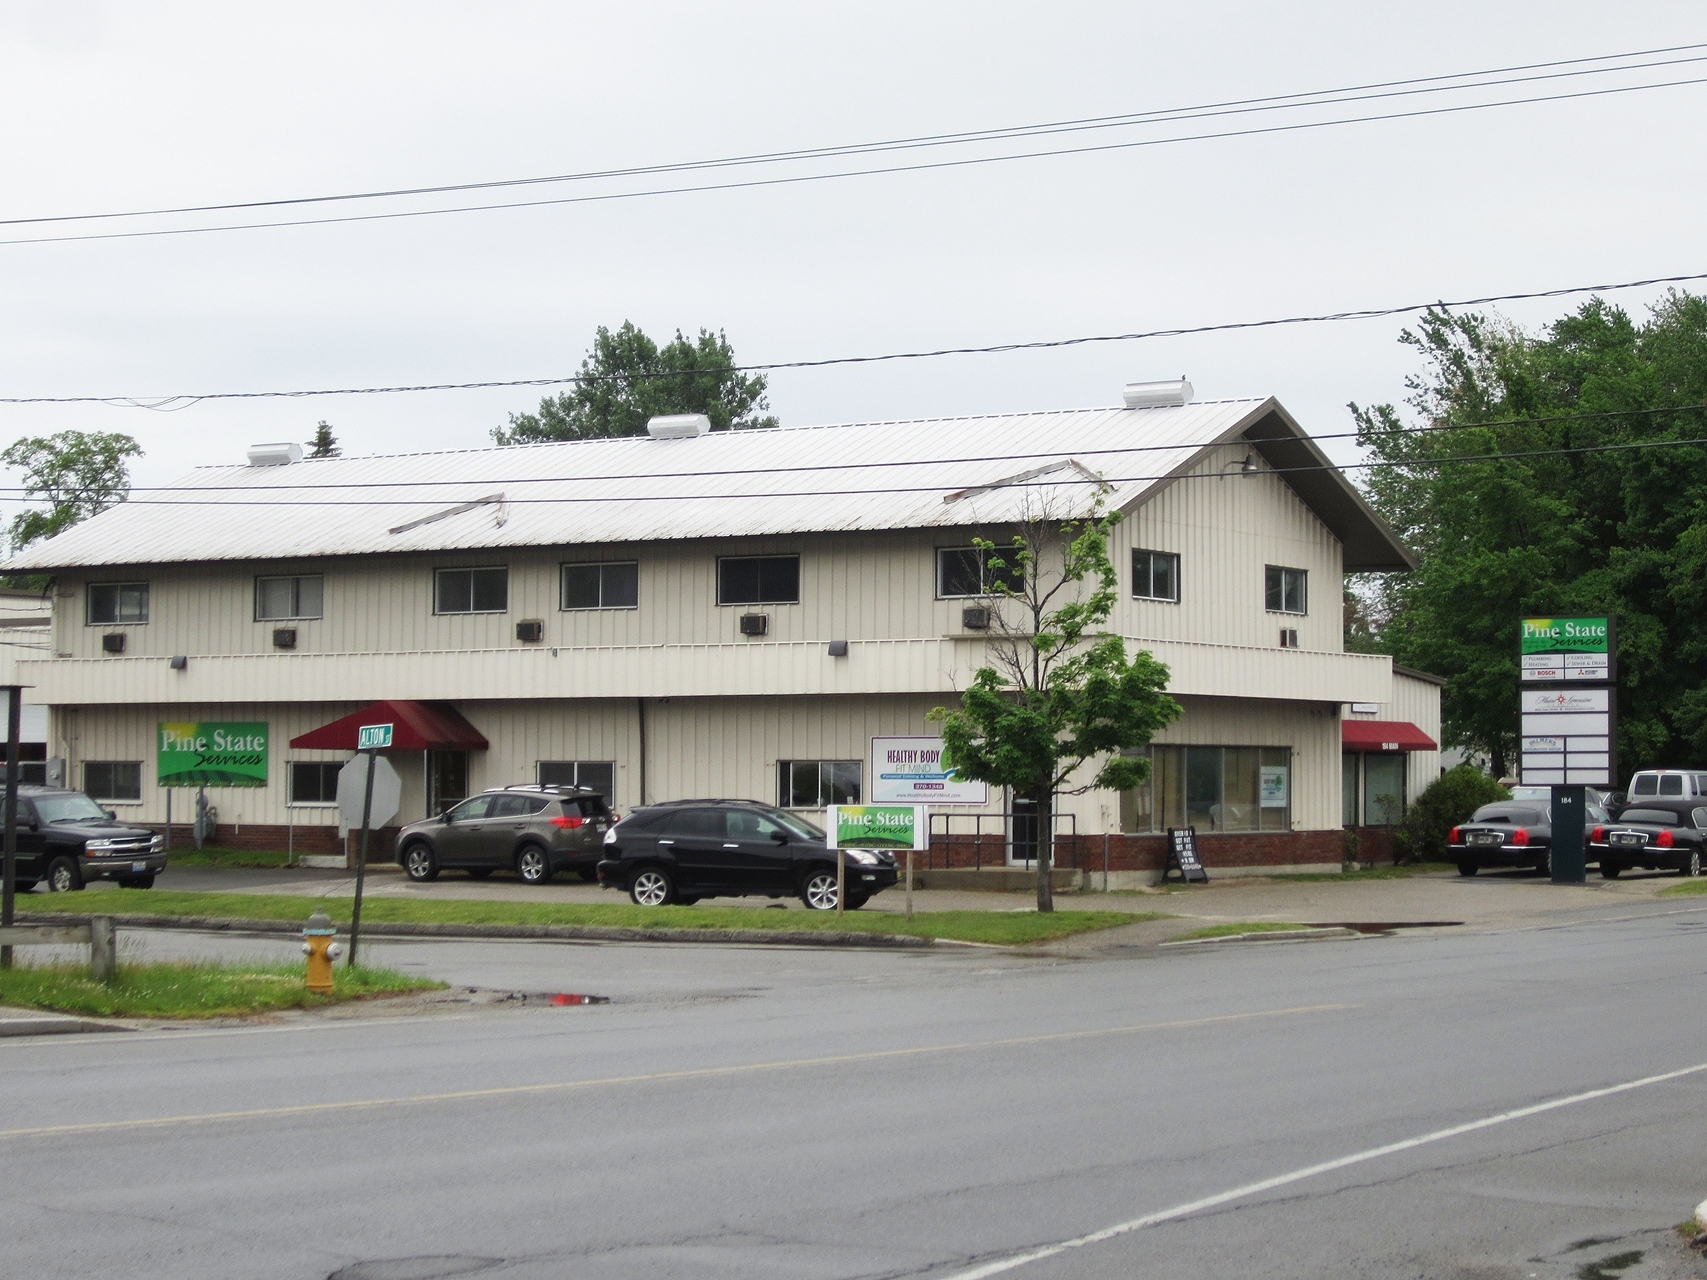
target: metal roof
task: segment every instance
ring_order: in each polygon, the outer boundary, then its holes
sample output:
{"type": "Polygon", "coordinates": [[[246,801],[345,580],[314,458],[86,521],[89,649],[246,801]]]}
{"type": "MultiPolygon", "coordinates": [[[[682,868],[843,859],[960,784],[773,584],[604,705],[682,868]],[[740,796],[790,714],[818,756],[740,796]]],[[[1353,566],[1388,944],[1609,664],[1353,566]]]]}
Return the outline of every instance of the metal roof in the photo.
{"type": "MultiPolygon", "coordinates": [[[[618,438],[408,455],[311,459],[286,465],[201,467],[173,486],[147,491],[11,558],[9,571],[230,560],[286,560],[312,557],[1003,524],[1037,513],[1063,518],[1087,514],[1100,493],[1107,508],[1129,509],[1184,471],[1210,446],[1250,435],[1264,455],[1285,448],[1295,457],[1325,460],[1274,401],[1253,399],[1139,409],[1109,408],[714,433],[687,439],[618,438]]],[[[1411,559],[1336,469],[1287,478],[1348,546],[1348,568],[1408,568],[1411,559]]]]}

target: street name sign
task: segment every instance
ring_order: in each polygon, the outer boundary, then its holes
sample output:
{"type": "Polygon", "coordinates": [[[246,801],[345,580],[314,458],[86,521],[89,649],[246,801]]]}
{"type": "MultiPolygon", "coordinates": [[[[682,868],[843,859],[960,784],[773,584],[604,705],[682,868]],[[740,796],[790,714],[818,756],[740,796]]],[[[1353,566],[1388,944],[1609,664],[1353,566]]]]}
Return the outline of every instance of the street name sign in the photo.
{"type": "Polygon", "coordinates": [[[379,724],[360,726],[358,733],[358,750],[377,750],[392,747],[394,724],[379,724]]]}

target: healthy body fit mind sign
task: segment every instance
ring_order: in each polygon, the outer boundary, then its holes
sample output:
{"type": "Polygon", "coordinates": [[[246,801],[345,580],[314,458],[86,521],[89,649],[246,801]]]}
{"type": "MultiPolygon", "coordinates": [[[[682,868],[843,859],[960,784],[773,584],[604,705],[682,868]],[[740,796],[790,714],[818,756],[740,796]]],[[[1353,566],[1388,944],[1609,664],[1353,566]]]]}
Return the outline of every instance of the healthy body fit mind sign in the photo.
{"type": "Polygon", "coordinates": [[[265,722],[174,722],[158,724],[157,749],[157,784],[164,787],[263,787],[267,786],[268,726],[265,722]]]}

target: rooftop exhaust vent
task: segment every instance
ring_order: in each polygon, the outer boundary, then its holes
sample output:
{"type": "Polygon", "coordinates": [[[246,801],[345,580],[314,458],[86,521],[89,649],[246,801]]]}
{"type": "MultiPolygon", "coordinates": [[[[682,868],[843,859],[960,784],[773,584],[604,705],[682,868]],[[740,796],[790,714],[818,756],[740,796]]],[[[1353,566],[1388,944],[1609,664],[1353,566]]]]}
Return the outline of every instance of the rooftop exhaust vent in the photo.
{"type": "Polygon", "coordinates": [[[250,446],[247,455],[249,465],[256,467],[286,465],[299,461],[304,457],[303,445],[293,442],[257,444],[250,446]]]}
{"type": "Polygon", "coordinates": [[[655,439],[670,439],[699,437],[711,431],[711,422],[706,414],[677,414],[656,416],[649,419],[647,428],[649,436],[655,439]]]}
{"type": "Polygon", "coordinates": [[[1123,396],[1127,408],[1178,407],[1190,403],[1194,394],[1192,385],[1182,376],[1178,379],[1159,381],[1130,383],[1125,386],[1123,396]]]}

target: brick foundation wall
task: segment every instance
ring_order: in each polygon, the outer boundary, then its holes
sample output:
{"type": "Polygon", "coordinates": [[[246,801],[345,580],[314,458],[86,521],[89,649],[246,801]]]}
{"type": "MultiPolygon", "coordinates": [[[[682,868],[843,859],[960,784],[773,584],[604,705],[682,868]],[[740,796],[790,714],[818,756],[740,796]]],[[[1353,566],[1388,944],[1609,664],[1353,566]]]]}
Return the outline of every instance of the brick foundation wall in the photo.
{"type": "MultiPolygon", "coordinates": [[[[1343,832],[1337,830],[1222,834],[1198,833],[1197,841],[1199,856],[1206,868],[1307,865],[1342,862],[1344,854],[1343,832]]],[[[997,833],[987,833],[981,844],[971,835],[936,836],[929,851],[921,857],[926,867],[1003,866],[1006,861],[1006,838],[997,833]]],[[[1161,871],[1167,864],[1167,836],[1117,834],[1108,837],[1108,866],[1111,871],[1161,871]]],[[[1103,868],[1104,837],[1100,835],[1062,836],[1055,841],[1055,862],[1058,867],[1099,870],[1103,868]]],[[[1385,827],[1370,830],[1385,833],[1385,827]]]]}
{"type": "MultiPolygon", "coordinates": [[[[248,851],[284,851],[290,848],[297,856],[310,855],[331,856],[348,855],[353,862],[359,846],[359,832],[352,832],[346,841],[340,840],[336,826],[295,826],[293,834],[290,826],[270,824],[243,824],[239,826],[221,823],[217,826],[214,838],[208,843],[215,847],[248,851]]],[[[393,861],[393,851],[399,827],[375,829],[369,838],[369,863],[387,863],[393,861]]],[[[175,850],[194,846],[192,825],[173,822],[172,827],[172,844],[175,850]]],[[[162,832],[164,824],[141,824],[162,832]]]]}
{"type": "Polygon", "coordinates": [[[1356,860],[1361,863],[1390,863],[1393,859],[1393,827],[1362,827],[1353,829],[1357,839],[1356,860]]]}

